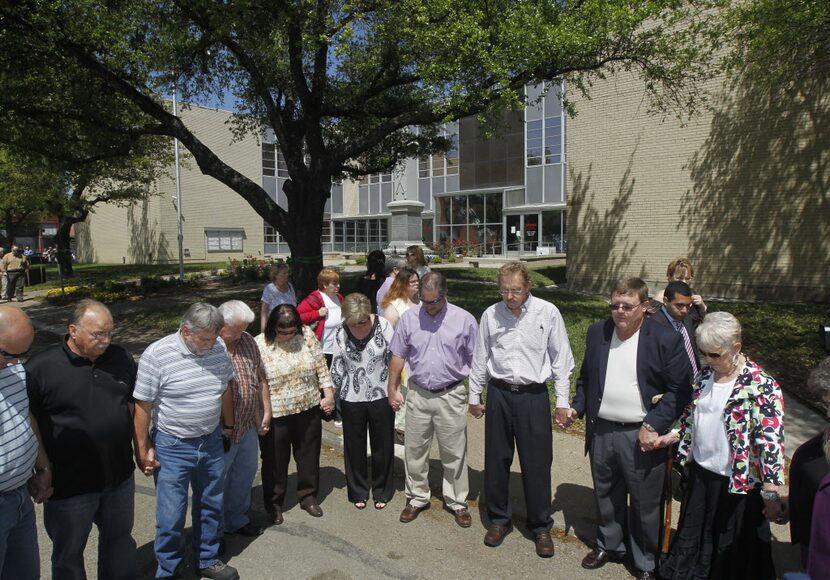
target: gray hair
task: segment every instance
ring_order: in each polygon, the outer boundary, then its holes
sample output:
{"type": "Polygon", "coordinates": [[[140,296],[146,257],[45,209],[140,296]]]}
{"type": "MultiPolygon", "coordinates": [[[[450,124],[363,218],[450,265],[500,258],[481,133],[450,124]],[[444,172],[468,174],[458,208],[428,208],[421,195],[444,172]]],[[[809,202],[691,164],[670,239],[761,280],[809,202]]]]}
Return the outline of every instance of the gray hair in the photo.
{"type": "Polygon", "coordinates": [[[241,300],[229,300],[220,305],[218,308],[220,314],[223,318],[225,326],[238,322],[242,322],[247,325],[254,321],[255,315],[251,308],[241,300]]]}
{"type": "Polygon", "coordinates": [[[435,272],[429,272],[420,279],[420,289],[423,293],[424,290],[431,292],[437,291],[441,297],[446,297],[448,290],[447,280],[441,273],[435,272]]]}
{"type": "Polygon", "coordinates": [[[104,312],[112,318],[111,313],[107,306],[100,302],[92,299],[87,298],[79,301],[72,309],[69,316],[68,325],[78,326],[84,315],[90,310],[95,309],[99,309],[104,312]]]}
{"type": "Polygon", "coordinates": [[[371,314],[371,305],[369,300],[365,295],[355,292],[346,296],[341,306],[341,317],[344,324],[354,324],[361,320],[368,318],[371,314]]]}
{"type": "Polygon", "coordinates": [[[395,269],[399,270],[403,268],[406,263],[405,259],[401,256],[397,255],[391,255],[386,257],[384,268],[384,272],[387,277],[392,275],[392,274],[395,269]]]}
{"type": "Polygon", "coordinates": [[[720,349],[726,349],[731,348],[734,343],[741,341],[741,327],[740,323],[736,317],[730,313],[726,312],[714,312],[706,315],[704,319],[696,331],[695,335],[698,346],[705,350],[720,349]]]}
{"type": "Polygon", "coordinates": [[[215,306],[202,302],[198,302],[191,305],[187,310],[183,316],[180,328],[186,328],[191,331],[209,330],[213,332],[218,333],[224,325],[224,320],[221,313],[215,306]]]}

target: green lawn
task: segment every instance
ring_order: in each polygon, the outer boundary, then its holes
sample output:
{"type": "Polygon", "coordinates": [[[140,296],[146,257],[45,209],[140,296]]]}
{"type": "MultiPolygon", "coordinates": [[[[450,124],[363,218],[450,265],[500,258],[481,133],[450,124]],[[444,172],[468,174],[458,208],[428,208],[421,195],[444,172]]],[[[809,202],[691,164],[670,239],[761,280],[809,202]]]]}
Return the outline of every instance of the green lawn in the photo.
{"type": "MultiPolygon", "coordinates": [[[[80,286],[109,281],[115,282],[141,278],[147,276],[176,275],[180,272],[177,264],[74,264],[73,266],[74,277],[65,279],[65,286],[80,286]]],[[[47,282],[28,287],[32,290],[45,290],[60,287],[57,265],[49,263],[46,267],[47,275],[47,282]]],[[[190,263],[184,265],[185,274],[223,268],[227,269],[230,264],[226,261],[207,263],[190,263]]]]}
{"type": "MultiPolygon", "coordinates": [[[[744,303],[709,300],[708,304],[710,311],[726,310],[736,315],[744,326],[744,350],[775,377],[783,387],[817,410],[822,411],[822,403],[817,395],[808,393],[805,387],[808,375],[826,355],[818,344],[817,329],[827,305],[814,304],[744,303]]],[[[532,270],[533,294],[556,304],[564,317],[576,362],[572,384],[573,388],[584,353],[586,332],[589,325],[608,316],[604,298],[587,296],[547,287],[564,281],[565,267],[532,270]]],[[[478,319],[488,306],[500,299],[495,284],[497,271],[493,269],[476,269],[459,267],[440,269],[449,280],[450,301],[468,310],[478,319]]],[[[177,274],[177,265],[168,266],[80,265],[77,270],[79,275],[72,283],[83,280],[125,279],[164,273],[177,274]]],[[[159,336],[174,331],[184,308],[174,307],[158,309],[132,317],[130,322],[159,336]]],[[[342,286],[344,294],[352,290],[361,273],[343,274],[342,286]]],[[[226,261],[212,264],[189,264],[185,269],[190,272],[225,267],[226,261]]],[[[251,305],[258,302],[261,290],[246,290],[238,297],[251,305]]],[[[258,320],[250,327],[254,333],[258,333],[258,320]]]]}

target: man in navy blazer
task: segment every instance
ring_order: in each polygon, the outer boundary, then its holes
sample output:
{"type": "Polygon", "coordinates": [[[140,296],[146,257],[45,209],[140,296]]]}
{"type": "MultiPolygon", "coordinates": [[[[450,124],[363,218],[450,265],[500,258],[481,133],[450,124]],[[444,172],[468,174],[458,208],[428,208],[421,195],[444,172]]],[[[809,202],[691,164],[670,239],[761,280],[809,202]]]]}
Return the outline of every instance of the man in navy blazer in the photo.
{"type": "Polygon", "coordinates": [[[613,319],[593,324],[588,330],[585,355],[568,419],[559,425],[565,427],[578,417],[586,416],[586,452],[590,457],[598,514],[597,547],[583,559],[582,566],[588,569],[598,569],[610,560],[621,560],[626,553],[626,534],[639,580],[653,579],[657,553],[666,455],[667,451],[653,448],[658,435],[668,431],[690,399],[692,372],[680,333],[646,318],[649,292],[643,279],[631,277],[619,280],[614,287],[609,305],[613,319]]]}
{"type": "Polygon", "coordinates": [[[699,354],[695,338],[695,331],[703,318],[704,312],[697,308],[692,299],[694,292],[684,281],[671,281],[663,292],[663,302],[656,307],[653,299],[649,311],[652,319],[657,323],[672,329],[681,334],[686,352],[692,366],[693,374],[697,374],[701,370],[699,354]]]}

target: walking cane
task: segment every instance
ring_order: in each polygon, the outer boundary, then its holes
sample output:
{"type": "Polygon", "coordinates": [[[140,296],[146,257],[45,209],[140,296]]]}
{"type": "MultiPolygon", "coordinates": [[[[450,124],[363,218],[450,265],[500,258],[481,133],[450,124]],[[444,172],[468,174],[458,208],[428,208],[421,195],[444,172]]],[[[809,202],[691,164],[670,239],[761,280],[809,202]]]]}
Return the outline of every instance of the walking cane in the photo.
{"type": "Polygon", "coordinates": [[[664,513],[664,526],[661,550],[662,554],[668,554],[670,541],[671,531],[672,507],[672,470],[673,460],[672,445],[666,449],[667,454],[664,487],[665,504],[664,513]]]}

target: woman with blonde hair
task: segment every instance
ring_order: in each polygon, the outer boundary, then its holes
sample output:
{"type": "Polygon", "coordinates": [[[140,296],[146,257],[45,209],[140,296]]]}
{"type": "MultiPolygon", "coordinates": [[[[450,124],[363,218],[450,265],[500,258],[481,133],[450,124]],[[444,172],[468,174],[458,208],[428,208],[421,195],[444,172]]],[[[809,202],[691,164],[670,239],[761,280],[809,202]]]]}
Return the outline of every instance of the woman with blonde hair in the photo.
{"type": "MultiPolygon", "coordinates": [[[[694,268],[688,258],[677,258],[669,263],[667,270],[667,283],[674,281],[680,281],[684,282],[691,288],[693,288],[694,274],[694,268]]],[[[693,290],[692,299],[692,306],[689,314],[693,319],[698,321],[703,319],[707,310],[707,307],[701,295],[693,290]]],[[[649,308],[649,312],[653,314],[663,306],[664,290],[659,290],[652,299],[649,308]]]]}
{"type": "Polygon", "coordinates": [[[342,418],[345,470],[349,500],[359,509],[364,509],[371,495],[376,509],[383,509],[391,499],[394,491],[392,472],[394,453],[394,413],[389,404],[387,395],[388,367],[391,355],[388,347],[393,335],[393,329],[385,319],[372,313],[370,300],[359,292],[347,295],[342,305],[342,325],[336,333],[334,344],[334,356],[331,368],[332,383],[339,394],[342,418]],[[367,432],[371,451],[371,480],[367,458],[367,432]]]}
{"type": "Polygon", "coordinates": [[[407,265],[418,273],[419,278],[423,276],[431,271],[428,265],[422,248],[418,244],[407,247],[406,256],[407,265]]]}

